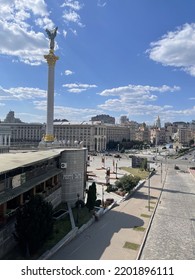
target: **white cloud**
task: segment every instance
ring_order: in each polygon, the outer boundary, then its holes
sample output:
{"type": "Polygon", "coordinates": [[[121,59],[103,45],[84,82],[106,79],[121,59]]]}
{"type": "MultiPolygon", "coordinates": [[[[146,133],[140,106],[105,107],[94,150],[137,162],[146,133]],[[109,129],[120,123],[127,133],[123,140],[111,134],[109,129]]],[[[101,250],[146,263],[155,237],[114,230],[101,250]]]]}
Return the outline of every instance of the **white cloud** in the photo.
{"type": "Polygon", "coordinates": [[[81,21],[80,17],[78,13],[74,11],[64,11],[63,16],[63,20],[64,18],[65,22],[70,23],[68,22],[76,23],[80,26],[82,27],[84,26],[81,22],[81,21]]]}
{"type": "Polygon", "coordinates": [[[146,86],[139,85],[135,85],[129,84],[129,85],[105,90],[99,93],[98,94],[102,96],[127,96],[130,98],[138,97],[145,98],[143,97],[153,92],[172,92],[180,90],[181,89],[177,86],[174,86],[172,87],[164,85],[160,87],[157,87],[145,85],[146,86]]]}
{"type": "MultiPolygon", "coordinates": [[[[103,111],[99,109],[81,108],[68,107],[60,106],[54,106],[54,118],[65,118],[70,121],[73,121],[78,122],[78,120],[82,122],[82,121],[86,121],[90,120],[92,116],[103,113],[103,111]]],[[[45,101],[34,101],[35,109],[40,110],[46,111],[47,109],[47,102],[45,101]]]]}
{"type": "Polygon", "coordinates": [[[63,4],[62,3],[61,7],[68,7],[74,10],[78,10],[77,11],[81,9],[83,6],[83,4],[80,4],[79,1],[69,0],[65,0],[63,4]]]}
{"type": "Polygon", "coordinates": [[[64,70],[66,71],[64,72],[66,76],[73,75],[75,73],[73,71],[66,69],[68,70],[64,70]]]}
{"type": "Polygon", "coordinates": [[[181,90],[177,85],[172,87],[165,85],[158,87],[152,86],[134,85],[130,85],[111,89],[106,89],[98,94],[105,97],[118,97],[114,98],[107,99],[104,103],[99,105],[98,107],[103,110],[112,112],[116,112],[131,116],[133,120],[135,116],[149,116],[151,117],[159,115],[166,115],[167,112],[172,112],[177,114],[177,109],[175,112],[171,106],[167,104],[162,106],[160,106],[153,103],[159,99],[158,95],[164,93],[170,93],[181,90]]]}
{"type": "Polygon", "coordinates": [[[53,23],[49,18],[49,13],[47,10],[47,6],[44,0],[1,0],[0,19],[0,35],[1,39],[0,50],[0,54],[6,55],[14,57],[13,61],[20,61],[27,64],[34,65],[38,65],[44,61],[42,54],[48,51],[48,43],[46,39],[46,35],[41,32],[36,32],[32,27],[32,20],[37,25],[43,28],[48,27],[52,27],[53,23]]]}
{"type": "Polygon", "coordinates": [[[151,48],[147,52],[149,55],[150,59],[163,64],[163,65],[168,66],[177,67],[195,77],[195,24],[193,23],[191,24],[186,24],[180,27],[174,32],[169,32],[165,35],[158,41],[151,43],[151,48]]]}
{"type": "Polygon", "coordinates": [[[47,94],[45,90],[42,90],[38,88],[34,88],[22,87],[12,88],[6,89],[1,87],[0,90],[0,100],[23,100],[39,98],[46,98],[47,94]]]}
{"type": "Polygon", "coordinates": [[[106,6],[107,2],[100,0],[98,0],[97,5],[98,7],[102,7],[101,8],[106,6]]]}
{"type": "Polygon", "coordinates": [[[67,31],[65,30],[63,30],[63,35],[66,39],[67,33],[67,31]]]}
{"type": "Polygon", "coordinates": [[[77,31],[73,28],[72,29],[71,24],[76,24],[80,27],[84,27],[85,26],[81,21],[81,20],[80,16],[78,12],[83,8],[84,4],[82,4],[78,1],[70,0],[65,0],[63,4],[60,6],[63,8],[65,8],[63,12],[63,18],[66,24],[70,26],[70,32],[71,30],[73,34],[77,35],[77,31]]]}
{"type": "Polygon", "coordinates": [[[97,86],[93,84],[92,85],[88,84],[74,83],[70,83],[72,84],[65,84],[62,86],[68,88],[68,91],[72,93],[81,93],[79,92],[85,91],[92,88],[97,88],[97,86]]]}

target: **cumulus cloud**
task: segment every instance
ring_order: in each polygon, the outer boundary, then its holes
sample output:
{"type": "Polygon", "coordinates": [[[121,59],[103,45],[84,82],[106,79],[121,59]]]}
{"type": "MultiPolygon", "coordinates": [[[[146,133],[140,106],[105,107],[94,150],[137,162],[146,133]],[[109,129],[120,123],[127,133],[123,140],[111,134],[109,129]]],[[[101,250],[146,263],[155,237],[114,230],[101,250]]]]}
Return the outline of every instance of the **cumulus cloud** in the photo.
{"type": "Polygon", "coordinates": [[[150,59],[151,59],[159,63],[161,63],[165,66],[170,66],[179,68],[184,71],[193,76],[195,76],[195,24],[194,23],[190,24],[186,24],[178,28],[174,32],[169,32],[163,36],[160,40],[151,43],[151,47],[146,51],[149,55],[150,59]]]}
{"type": "MultiPolygon", "coordinates": [[[[98,94],[104,97],[114,97],[107,99],[102,105],[101,103],[98,107],[103,110],[112,112],[116,112],[128,115],[133,117],[138,116],[142,116],[146,115],[152,117],[158,115],[165,115],[169,113],[167,112],[172,112],[173,115],[175,112],[179,114],[179,112],[173,110],[173,107],[167,104],[160,106],[155,104],[159,97],[159,94],[172,93],[180,90],[180,87],[176,86],[171,87],[166,85],[160,86],[159,87],[146,85],[135,85],[129,84],[131,85],[116,88],[106,89],[98,94]]],[[[192,112],[190,108],[188,112],[192,112]]]]}
{"type": "Polygon", "coordinates": [[[34,65],[38,65],[44,60],[42,54],[48,50],[48,45],[45,34],[39,31],[35,31],[32,27],[32,23],[42,28],[48,27],[52,27],[53,23],[49,18],[49,13],[47,7],[44,0],[1,0],[0,19],[0,38],[1,36],[0,54],[6,55],[15,57],[13,61],[20,61],[27,64],[34,65]]]}
{"type": "MultiPolygon", "coordinates": [[[[65,118],[72,121],[78,122],[78,120],[81,121],[88,121],[92,116],[103,113],[103,111],[99,109],[83,108],[79,108],[60,106],[54,106],[54,110],[55,118],[61,119],[59,118],[65,118]]],[[[33,102],[37,110],[41,110],[46,111],[47,109],[47,102],[43,100],[38,100],[40,101],[35,101],[33,102]]]]}
{"type": "Polygon", "coordinates": [[[145,85],[137,85],[129,84],[129,85],[105,90],[99,93],[99,95],[104,96],[120,96],[126,94],[124,95],[129,95],[130,98],[133,94],[136,96],[143,96],[146,94],[153,92],[173,92],[181,89],[179,88],[181,87],[175,86],[171,87],[166,85],[160,86],[162,87],[157,87],[145,85]]]}
{"type": "Polygon", "coordinates": [[[45,90],[40,90],[42,89],[36,88],[22,87],[12,88],[6,89],[1,87],[0,90],[0,100],[23,100],[39,98],[46,98],[47,93],[46,92],[45,90]]]}
{"type": "Polygon", "coordinates": [[[63,12],[63,16],[62,16],[64,21],[70,28],[69,30],[75,35],[77,35],[77,30],[71,26],[73,25],[71,24],[75,24],[80,27],[84,27],[85,25],[82,23],[81,18],[79,14],[79,11],[83,8],[84,4],[80,3],[79,1],[69,0],[65,0],[61,7],[64,8],[63,12]]]}
{"type": "Polygon", "coordinates": [[[71,83],[69,84],[65,84],[62,86],[68,88],[68,91],[72,93],[79,93],[83,91],[85,91],[92,88],[97,88],[97,86],[93,84],[91,84],[93,85],[89,84],[75,83],[71,83]]]}
{"type": "Polygon", "coordinates": [[[64,72],[66,76],[73,75],[74,72],[70,70],[66,69],[68,70],[64,70],[66,71],[64,72]]]}
{"type": "Polygon", "coordinates": [[[81,9],[83,6],[84,5],[78,2],[80,1],[69,0],[65,0],[63,4],[62,3],[61,7],[68,7],[74,10],[78,10],[77,11],[81,9]]]}

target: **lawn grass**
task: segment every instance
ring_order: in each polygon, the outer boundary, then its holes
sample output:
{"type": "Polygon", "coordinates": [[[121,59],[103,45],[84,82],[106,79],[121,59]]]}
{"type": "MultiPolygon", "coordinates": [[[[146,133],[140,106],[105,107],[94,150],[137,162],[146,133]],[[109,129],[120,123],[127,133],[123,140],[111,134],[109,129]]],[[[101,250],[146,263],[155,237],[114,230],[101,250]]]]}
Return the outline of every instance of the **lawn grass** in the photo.
{"type": "Polygon", "coordinates": [[[142,214],[141,213],[141,217],[148,218],[152,217],[150,216],[152,215],[142,214]]]}
{"type": "Polygon", "coordinates": [[[82,207],[84,208],[78,208],[80,209],[74,208],[72,210],[73,215],[75,222],[76,226],[80,227],[79,228],[84,224],[88,222],[92,217],[92,213],[90,212],[89,211],[87,207],[82,207]],[[77,224],[77,220],[78,218],[78,222],[77,224]]]}
{"type": "Polygon", "coordinates": [[[149,172],[144,170],[143,171],[139,168],[122,167],[121,167],[120,169],[124,170],[135,176],[141,177],[139,178],[142,180],[143,180],[147,178],[149,174],[149,172]]]}
{"type": "Polygon", "coordinates": [[[145,228],[140,226],[134,226],[134,228],[133,229],[137,231],[141,231],[141,232],[145,231],[145,228]]]}
{"type": "MultiPolygon", "coordinates": [[[[33,255],[28,258],[28,259],[32,260],[36,260],[37,259],[43,254],[54,246],[64,237],[71,231],[71,224],[70,220],[69,215],[66,216],[58,220],[55,220],[52,234],[43,244],[41,248],[33,255]]],[[[88,221],[92,217],[92,213],[88,211],[88,210],[85,206],[84,208],[80,208],[78,214],[78,220],[79,222],[77,226],[80,227],[88,221]]],[[[19,248],[17,247],[16,247],[3,258],[6,260],[24,260],[25,258],[20,252],[19,248]]],[[[72,210],[75,221],[76,223],[77,215],[77,210],[78,209],[74,208],[72,210]]],[[[66,209],[63,205],[59,205],[55,210],[62,209],[66,209]]]]}
{"type": "Polygon", "coordinates": [[[129,242],[125,242],[124,246],[122,247],[125,248],[134,250],[138,250],[140,246],[140,245],[133,243],[129,242]]]}

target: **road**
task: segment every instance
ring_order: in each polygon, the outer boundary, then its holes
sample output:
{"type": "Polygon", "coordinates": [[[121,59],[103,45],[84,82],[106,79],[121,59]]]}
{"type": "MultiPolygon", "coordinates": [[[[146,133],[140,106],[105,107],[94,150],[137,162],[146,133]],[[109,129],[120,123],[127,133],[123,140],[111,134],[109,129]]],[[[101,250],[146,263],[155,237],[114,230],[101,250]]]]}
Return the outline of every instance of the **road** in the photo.
{"type": "Polygon", "coordinates": [[[64,259],[71,260],[122,260],[137,259],[138,251],[143,241],[145,233],[144,231],[138,231],[134,228],[140,227],[146,229],[149,223],[151,214],[154,210],[154,205],[156,204],[162,188],[160,171],[150,179],[151,192],[151,206],[149,210],[148,205],[148,180],[143,186],[138,189],[130,199],[122,202],[102,216],[99,221],[93,224],[69,243],[65,246],[61,247],[55,254],[49,258],[53,260],[60,260],[64,259]],[[129,243],[138,245],[138,249],[134,250],[125,247],[125,243],[129,243]]]}
{"type": "MultiPolygon", "coordinates": [[[[167,177],[160,201],[153,220],[143,251],[140,259],[159,260],[190,260],[195,259],[195,179],[189,173],[179,172],[174,169],[174,165],[171,166],[169,161],[169,168],[167,177]]],[[[187,166],[182,160],[176,164],[178,164],[182,170],[186,170],[187,166]]]]}

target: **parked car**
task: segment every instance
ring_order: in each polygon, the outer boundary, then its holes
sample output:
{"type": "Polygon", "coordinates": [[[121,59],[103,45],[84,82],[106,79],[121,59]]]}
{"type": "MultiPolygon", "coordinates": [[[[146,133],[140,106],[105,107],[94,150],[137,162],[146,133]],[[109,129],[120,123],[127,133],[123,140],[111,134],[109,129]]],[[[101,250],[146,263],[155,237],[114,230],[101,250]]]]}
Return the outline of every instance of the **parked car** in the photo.
{"type": "Polygon", "coordinates": [[[114,157],[117,158],[121,158],[121,155],[119,154],[115,154],[114,157]]]}

